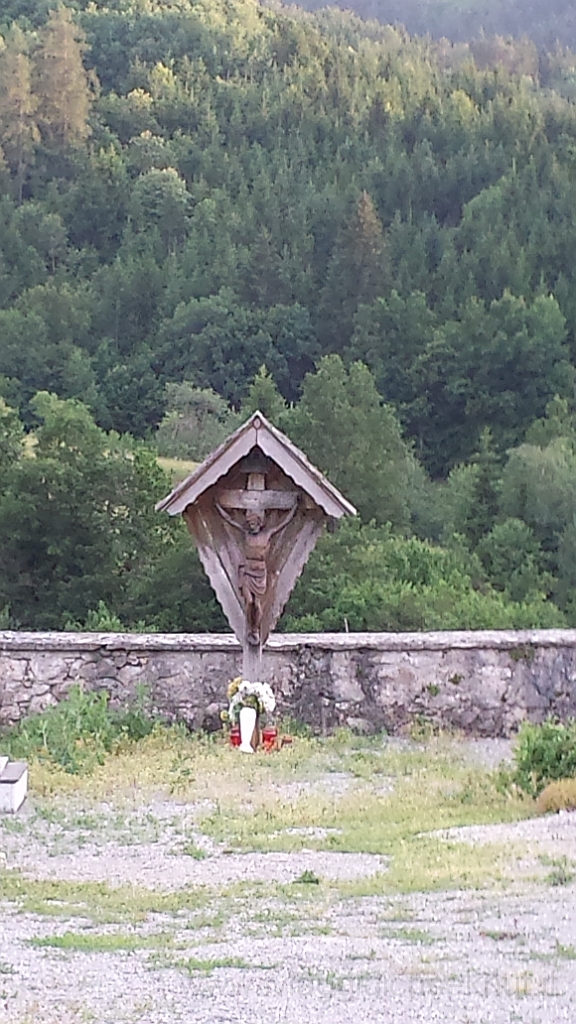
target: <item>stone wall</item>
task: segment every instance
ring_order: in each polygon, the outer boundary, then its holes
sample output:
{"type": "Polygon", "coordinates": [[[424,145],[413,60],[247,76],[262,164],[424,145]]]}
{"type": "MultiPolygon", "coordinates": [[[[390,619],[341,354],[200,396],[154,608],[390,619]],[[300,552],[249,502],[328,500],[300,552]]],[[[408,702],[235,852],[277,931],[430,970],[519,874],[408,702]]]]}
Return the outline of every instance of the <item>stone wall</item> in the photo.
{"type": "MultiPolygon", "coordinates": [[[[324,733],[342,724],[365,732],[385,729],[393,734],[415,721],[461,729],[476,735],[507,736],[525,719],[540,721],[550,714],[563,719],[576,715],[576,630],[445,632],[422,634],[357,634],[277,635],[271,637],[264,655],[265,676],[278,694],[279,711],[324,733]]],[[[0,632],[0,725],[7,725],[60,700],[72,684],[81,680],[88,689],[106,689],[115,703],[126,703],[143,683],[158,711],[193,728],[216,728],[224,705],[227,680],[241,673],[241,651],[231,635],[157,635],[0,632]]]]}

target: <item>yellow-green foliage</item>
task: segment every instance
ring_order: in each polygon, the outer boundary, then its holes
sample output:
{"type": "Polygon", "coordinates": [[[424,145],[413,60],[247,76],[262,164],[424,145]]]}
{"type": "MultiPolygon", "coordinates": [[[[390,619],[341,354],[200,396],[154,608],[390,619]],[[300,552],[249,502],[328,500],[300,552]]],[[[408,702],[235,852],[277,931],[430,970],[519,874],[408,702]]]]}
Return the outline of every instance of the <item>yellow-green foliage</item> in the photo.
{"type": "Polygon", "coordinates": [[[536,806],[539,813],[544,814],[561,810],[576,810],[576,778],[569,778],[567,779],[560,779],[549,783],[539,796],[537,800],[536,806]]]}

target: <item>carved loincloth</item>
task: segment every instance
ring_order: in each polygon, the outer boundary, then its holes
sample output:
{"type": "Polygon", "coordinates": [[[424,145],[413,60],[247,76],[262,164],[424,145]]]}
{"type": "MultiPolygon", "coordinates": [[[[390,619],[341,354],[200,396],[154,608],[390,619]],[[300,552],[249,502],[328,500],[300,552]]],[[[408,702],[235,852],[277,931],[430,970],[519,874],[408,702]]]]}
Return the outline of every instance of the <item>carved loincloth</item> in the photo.
{"type": "Polygon", "coordinates": [[[266,593],[267,585],[267,571],[265,561],[258,559],[248,559],[244,563],[239,566],[239,578],[240,586],[246,589],[252,594],[256,596],[262,596],[266,593]]]}

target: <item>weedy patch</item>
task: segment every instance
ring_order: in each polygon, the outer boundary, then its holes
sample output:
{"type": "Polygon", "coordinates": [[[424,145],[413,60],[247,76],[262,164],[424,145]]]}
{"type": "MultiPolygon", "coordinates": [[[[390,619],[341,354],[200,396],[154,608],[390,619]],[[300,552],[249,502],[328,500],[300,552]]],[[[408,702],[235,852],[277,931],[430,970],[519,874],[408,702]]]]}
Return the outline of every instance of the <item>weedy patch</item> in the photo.
{"type": "MultiPolygon", "coordinates": [[[[442,736],[418,745],[378,737],[366,739],[342,730],[327,740],[303,738],[273,758],[264,754],[244,759],[219,739],[194,737],[179,729],[161,728],[137,741],[116,747],[88,777],[66,773],[43,762],[32,767],[33,786],[47,795],[36,799],[36,817],[27,818],[25,828],[49,849],[59,836],[69,834],[72,842],[102,844],[163,843],[167,854],[185,855],[200,861],[207,855],[202,834],[212,840],[214,855],[239,851],[298,853],[305,848],[321,852],[377,855],[383,870],[357,882],[325,883],[311,873],[280,895],[284,902],[300,898],[326,898],[330,890],[342,897],[483,886],[510,879],[515,867],[504,847],[450,842],[434,833],[457,826],[514,821],[534,813],[534,802],[523,794],[500,786],[496,775],[467,765],[457,744],[442,736]],[[145,810],[152,796],[169,801],[177,772],[178,801],[186,801],[189,810],[171,820],[145,810]]],[[[20,883],[14,875],[6,884],[19,904],[42,913],[117,922],[141,920],[154,913],[179,913],[204,906],[219,890],[187,889],[177,893],[152,893],[136,887],[105,890],[96,883],[20,883]]]]}
{"type": "MultiPolygon", "coordinates": [[[[380,976],[375,970],[361,970],[352,972],[338,971],[332,969],[312,968],[307,968],[304,976],[315,985],[322,984],[335,991],[342,991],[352,986],[357,987],[359,983],[372,981],[380,976]]],[[[373,957],[363,957],[364,962],[370,962],[373,957]]],[[[347,960],[352,960],[353,958],[347,956],[347,960]]]]}
{"type": "Polygon", "coordinates": [[[348,976],[333,970],[326,970],[311,968],[307,968],[305,973],[307,978],[315,984],[321,983],[336,991],[341,991],[344,987],[348,976]]]}
{"type": "Polygon", "coordinates": [[[489,938],[496,942],[507,941],[512,941],[517,939],[520,937],[520,933],[516,931],[498,930],[482,930],[479,934],[483,937],[489,938]]]}
{"type": "Polygon", "coordinates": [[[46,916],[87,919],[97,923],[115,924],[130,923],[148,920],[152,915],[189,913],[206,905],[211,897],[209,890],[199,887],[182,889],[172,893],[157,892],[137,886],[110,887],[104,883],[92,882],[46,881],[25,878],[17,872],[4,872],[0,877],[0,900],[17,904],[22,911],[46,916]]]}
{"type": "Polygon", "coordinates": [[[190,841],[185,843],[174,851],[174,853],[185,855],[199,861],[205,859],[208,855],[207,851],[192,841],[190,841]]]}
{"type": "Polygon", "coordinates": [[[260,899],[261,908],[257,910],[259,903],[253,904],[246,900],[241,912],[246,918],[250,934],[261,937],[293,937],[313,934],[318,935],[333,934],[333,927],[327,918],[330,911],[329,894],[327,898],[313,906],[308,900],[305,905],[295,906],[280,905],[277,898],[272,906],[267,899],[260,899]]]}
{"type": "Polygon", "coordinates": [[[537,811],[541,814],[552,813],[564,810],[572,811],[576,810],[576,778],[571,778],[567,779],[560,779],[549,783],[539,795],[536,802],[537,811]]]}
{"type": "Polygon", "coordinates": [[[83,810],[78,796],[74,795],[65,800],[61,798],[36,797],[26,820],[22,820],[23,832],[29,838],[40,842],[47,856],[73,853],[77,850],[88,845],[99,849],[111,843],[120,846],[132,846],[158,842],[170,831],[172,822],[158,819],[152,812],[143,813],[140,809],[119,811],[110,806],[83,810]]]}
{"type": "Polygon", "coordinates": [[[241,760],[236,751],[230,748],[222,734],[211,736],[191,734],[179,726],[158,726],[149,734],[136,741],[126,740],[117,743],[112,751],[103,756],[101,763],[91,764],[91,774],[70,774],[49,758],[35,759],[33,752],[30,756],[31,793],[50,797],[77,795],[86,808],[105,802],[117,805],[123,802],[133,806],[142,805],[161,794],[167,799],[174,796],[183,800],[222,801],[238,804],[245,800],[247,792],[276,789],[283,784],[311,783],[340,768],[341,752],[337,741],[302,738],[273,758],[260,751],[253,758],[241,760]]]}
{"type": "Polygon", "coordinates": [[[110,708],[108,692],[102,691],[88,692],[79,684],[71,687],[65,699],[37,714],[32,714],[4,733],[3,746],[12,757],[36,761],[58,769],[65,774],[78,775],[89,775],[96,765],[103,763],[108,755],[124,743],[137,741],[152,733],[157,725],[151,714],[145,690],[141,689],[132,704],[122,711],[110,708]]]}
{"type": "Polygon", "coordinates": [[[400,942],[421,945],[431,945],[435,943],[439,940],[428,932],[415,928],[385,928],[380,931],[380,937],[395,940],[400,942]]]}
{"type": "Polygon", "coordinates": [[[255,793],[244,804],[230,803],[223,795],[215,807],[199,821],[202,830],[216,840],[234,848],[262,851],[292,851],[307,848],[359,853],[387,854],[392,852],[396,843],[423,832],[469,824],[484,824],[518,819],[531,813],[532,805],[521,798],[500,793],[486,773],[453,770],[452,780],[448,780],[443,772],[437,774],[432,763],[429,767],[399,778],[392,793],[379,793],[369,786],[359,782],[340,798],[320,789],[288,801],[279,794],[255,793]],[[320,830],[317,835],[311,835],[311,828],[320,830]]]}
{"type": "Polygon", "coordinates": [[[182,971],[190,975],[211,975],[214,971],[223,969],[244,970],[273,970],[279,965],[249,962],[237,957],[227,957],[199,958],[195,957],[177,958],[167,956],[156,958],[153,963],[154,969],[174,969],[182,971]]]}
{"type": "Polygon", "coordinates": [[[546,881],[553,887],[569,885],[575,879],[574,869],[575,865],[565,857],[557,858],[552,858],[546,855],[542,855],[539,859],[543,865],[552,869],[546,877],[546,881]]]}
{"type": "Polygon", "coordinates": [[[197,973],[206,973],[210,974],[217,969],[228,968],[245,970],[250,969],[253,965],[240,958],[232,957],[205,959],[191,957],[185,960],[176,961],[174,965],[190,974],[197,973]]]}
{"type": "Polygon", "coordinates": [[[308,869],[303,871],[299,877],[295,879],[292,884],[315,885],[319,885],[321,880],[313,871],[308,869]]]}
{"type": "Polygon", "coordinates": [[[559,960],[566,960],[571,961],[576,960],[576,948],[572,945],[564,945],[557,941],[553,950],[546,952],[530,950],[528,959],[541,961],[549,963],[553,963],[559,960]]]}
{"type": "Polygon", "coordinates": [[[563,945],[557,941],[555,952],[555,956],[560,959],[564,959],[573,961],[576,960],[576,948],[572,945],[563,945]]]}
{"type": "Polygon", "coordinates": [[[375,949],[371,949],[366,953],[348,953],[346,959],[351,962],[356,961],[373,961],[377,959],[377,954],[375,949]]]}
{"type": "Polygon", "coordinates": [[[157,949],[175,946],[174,935],[165,932],[142,935],[135,933],[96,933],[91,931],[75,932],[68,931],[61,935],[34,937],[28,940],[29,944],[38,948],[52,948],[65,951],[87,953],[102,953],[133,952],[137,950],[157,949]]]}
{"type": "Polygon", "coordinates": [[[518,786],[533,797],[537,797],[550,782],[570,779],[576,777],[576,720],[571,719],[564,723],[549,719],[539,724],[528,722],[523,722],[518,735],[514,757],[515,765],[513,780],[518,786]]]}
{"type": "Polygon", "coordinates": [[[519,793],[503,791],[497,784],[497,777],[480,769],[472,770],[450,755],[450,748],[437,742],[428,750],[366,752],[361,760],[356,749],[343,754],[343,763],[361,765],[361,772],[356,771],[347,790],[341,796],[320,788],[303,792],[288,801],[279,791],[253,790],[243,802],[231,802],[223,792],[215,807],[200,819],[199,827],[216,841],[236,850],[292,852],[307,849],[349,853],[366,853],[384,856],[390,865],[385,877],[376,876],[359,884],[368,891],[408,891],[441,887],[474,886],[512,877],[502,847],[475,849],[424,835],[442,829],[469,824],[486,824],[515,820],[533,814],[533,802],[519,793]],[[396,782],[391,792],[378,791],[377,779],[395,772],[396,782]]]}

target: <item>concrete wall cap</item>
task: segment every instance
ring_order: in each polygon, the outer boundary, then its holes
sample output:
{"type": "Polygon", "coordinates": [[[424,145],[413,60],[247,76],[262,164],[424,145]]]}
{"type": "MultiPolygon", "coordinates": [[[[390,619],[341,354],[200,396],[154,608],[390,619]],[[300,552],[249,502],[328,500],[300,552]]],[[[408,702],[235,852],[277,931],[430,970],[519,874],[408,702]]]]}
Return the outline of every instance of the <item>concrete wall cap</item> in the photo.
{"type": "MultiPolygon", "coordinates": [[[[379,650],[386,651],[410,651],[470,649],[512,650],[520,648],[576,648],[576,630],[571,629],[537,630],[442,631],[422,633],[372,633],[272,634],[265,648],[271,652],[308,648],[331,651],[379,650]]],[[[233,634],[161,634],[0,631],[0,652],[67,653],[126,651],[145,653],[149,651],[219,651],[240,650],[240,646],[233,634]]]]}

